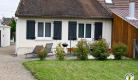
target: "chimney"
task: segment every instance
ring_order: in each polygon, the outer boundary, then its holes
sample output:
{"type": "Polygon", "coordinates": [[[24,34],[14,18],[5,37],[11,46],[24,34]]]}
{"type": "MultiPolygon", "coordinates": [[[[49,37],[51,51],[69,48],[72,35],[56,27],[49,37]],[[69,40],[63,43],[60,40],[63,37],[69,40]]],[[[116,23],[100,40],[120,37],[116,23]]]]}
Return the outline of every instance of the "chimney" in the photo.
{"type": "Polygon", "coordinates": [[[129,0],[129,16],[125,18],[129,19],[136,20],[135,15],[135,0],[129,0]]]}
{"type": "Polygon", "coordinates": [[[4,22],[4,17],[2,19],[4,22]]]}

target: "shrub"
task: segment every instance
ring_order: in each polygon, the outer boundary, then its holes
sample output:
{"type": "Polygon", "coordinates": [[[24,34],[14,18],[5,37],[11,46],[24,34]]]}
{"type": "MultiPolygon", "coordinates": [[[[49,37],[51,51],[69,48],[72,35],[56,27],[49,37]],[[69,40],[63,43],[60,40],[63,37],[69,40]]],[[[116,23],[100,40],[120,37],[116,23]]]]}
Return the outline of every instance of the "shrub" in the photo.
{"type": "Polygon", "coordinates": [[[47,56],[48,53],[46,45],[44,48],[43,46],[40,48],[36,47],[37,51],[38,52],[36,52],[41,61],[44,61],[46,56],[47,56]]]}
{"type": "Polygon", "coordinates": [[[99,40],[92,44],[93,51],[91,52],[91,56],[92,54],[95,58],[96,59],[102,60],[106,60],[109,55],[108,45],[107,42],[106,43],[104,39],[99,39],[99,40]]]}
{"type": "Polygon", "coordinates": [[[123,55],[124,56],[127,54],[128,50],[128,46],[120,42],[118,43],[114,43],[113,46],[113,54],[116,60],[121,60],[123,55]]]}
{"type": "Polygon", "coordinates": [[[61,43],[59,43],[56,48],[56,51],[55,51],[57,59],[61,60],[65,60],[65,57],[66,53],[65,55],[64,50],[62,46],[61,47],[61,43]]]}
{"type": "Polygon", "coordinates": [[[89,44],[88,45],[86,39],[81,39],[81,41],[78,41],[77,45],[76,46],[78,47],[74,47],[72,48],[73,50],[73,56],[77,56],[77,59],[84,60],[88,59],[88,55],[90,51],[89,44]],[[86,44],[87,44],[87,45],[86,46],[86,44]]]}

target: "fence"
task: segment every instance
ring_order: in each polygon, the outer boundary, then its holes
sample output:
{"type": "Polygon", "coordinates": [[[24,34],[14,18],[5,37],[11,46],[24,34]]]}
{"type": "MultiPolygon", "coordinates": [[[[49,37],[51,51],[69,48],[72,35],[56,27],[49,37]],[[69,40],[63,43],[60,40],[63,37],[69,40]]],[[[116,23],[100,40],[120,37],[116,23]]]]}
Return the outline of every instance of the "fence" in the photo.
{"type": "Polygon", "coordinates": [[[136,39],[133,39],[133,58],[134,58],[138,57],[136,56],[138,51],[138,47],[136,41],[136,39]],[[136,53],[136,51],[137,51],[137,52],[136,53]]]}

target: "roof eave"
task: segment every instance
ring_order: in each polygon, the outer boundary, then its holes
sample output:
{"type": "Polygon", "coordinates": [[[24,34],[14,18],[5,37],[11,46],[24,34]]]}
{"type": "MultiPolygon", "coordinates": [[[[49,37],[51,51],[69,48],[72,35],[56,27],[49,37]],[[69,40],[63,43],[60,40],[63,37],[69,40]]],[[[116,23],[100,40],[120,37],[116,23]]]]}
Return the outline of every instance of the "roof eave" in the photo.
{"type": "Polygon", "coordinates": [[[39,16],[27,15],[14,15],[17,17],[43,17],[47,18],[45,17],[50,18],[88,18],[86,19],[90,18],[91,20],[91,18],[104,19],[113,19],[113,17],[73,17],[61,16],[39,16]]]}

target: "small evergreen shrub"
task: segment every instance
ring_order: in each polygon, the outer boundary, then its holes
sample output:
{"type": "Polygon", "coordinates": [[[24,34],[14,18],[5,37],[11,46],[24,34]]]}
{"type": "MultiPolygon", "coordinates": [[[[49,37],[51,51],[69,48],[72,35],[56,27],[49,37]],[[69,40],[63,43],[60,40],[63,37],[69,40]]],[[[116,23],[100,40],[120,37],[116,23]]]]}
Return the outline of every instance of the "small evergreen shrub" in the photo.
{"type": "Polygon", "coordinates": [[[48,53],[46,45],[44,48],[43,46],[40,48],[36,47],[37,51],[38,52],[36,52],[41,61],[44,61],[46,56],[47,56],[48,53]]]}
{"type": "Polygon", "coordinates": [[[56,48],[56,49],[55,53],[57,54],[55,54],[58,60],[65,60],[65,57],[66,53],[64,53],[64,49],[61,45],[61,43],[59,43],[56,48]]]}
{"type": "Polygon", "coordinates": [[[128,46],[120,42],[118,43],[114,43],[113,46],[113,51],[112,49],[113,53],[113,54],[116,60],[121,60],[123,55],[124,56],[127,54],[128,50],[128,46]]]}
{"type": "Polygon", "coordinates": [[[78,41],[77,45],[76,46],[78,47],[74,47],[72,48],[73,50],[73,56],[77,56],[77,59],[84,60],[88,59],[88,55],[90,52],[89,43],[88,45],[86,39],[81,39],[81,41],[78,41]],[[87,45],[86,46],[86,44],[87,44],[87,45]]]}
{"type": "Polygon", "coordinates": [[[107,58],[110,54],[109,53],[108,46],[107,42],[103,39],[99,39],[98,41],[94,41],[96,42],[92,44],[93,51],[91,51],[91,56],[92,54],[95,58],[96,59],[102,60],[106,60],[107,58]]]}

